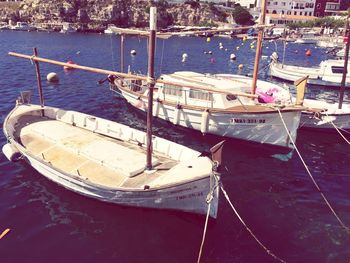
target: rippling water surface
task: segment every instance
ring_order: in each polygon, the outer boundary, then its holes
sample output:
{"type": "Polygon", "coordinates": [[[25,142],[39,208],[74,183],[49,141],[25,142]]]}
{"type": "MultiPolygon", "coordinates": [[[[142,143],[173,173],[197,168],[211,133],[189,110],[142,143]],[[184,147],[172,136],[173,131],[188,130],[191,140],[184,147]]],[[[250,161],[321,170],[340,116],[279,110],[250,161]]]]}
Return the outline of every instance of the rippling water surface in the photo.
{"type": "MultiPolygon", "coordinates": [[[[7,228],[12,229],[0,242],[0,262],[175,262],[196,262],[204,224],[204,217],[185,213],[121,207],[92,200],[73,193],[47,180],[24,162],[10,163],[0,153],[0,233],[7,228]]],[[[247,224],[261,241],[277,255],[289,262],[350,262],[350,235],[346,233],[326,206],[295,152],[288,162],[273,157],[269,147],[252,145],[243,142],[229,141],[225,150],[225,161],[226,171],[223,177],[223,184],[233,203],[247,224]]],[[[37,103],[35,70],[30,61],[7,56],[8,50],[32,55],[32,48],[37,47],[41,56],[62,61],[72,60],[79,64],[107,69],[120,69],[119,39],[97,34],[74,34],[11,32],[0,32],[0,109],[1,123],[14,104],[20,90],[33,90],[34,96],[33,101],[37,103]]],[[[250,48],[251,39],[244,43],[240,40],[214,38],[208,43],[205,39],[185,37],[157,41],[156,74],[168,73],[178,70],[189,70],[214,73],[236,73],[247,74],[252,72],[255,50],[250,48]],[[182,53],[188,53],[187,63],[181,63],[182,53]],[[231,63],[228,56],[234,52],[238,59],[231,63]],[[243,72],[238,71],[238,64],[244,64],[243,72]],[[210,50],[214,52],[212,57],[203,53],[210,50]],[[227,50],[219,50],[220,41],[227,50]]],[[[60,75],[60,84],[50,85],[43,81],[46,104],[81,111],[117,121],[141,130],[145,130],[145,116],[127,105],[125,101],[109,91],[107,86],[96,83],[105,76],[78,71],[64,72],[62,68],[42,63],[41,68],[43,79],[52,70],[60,75]]],[[[320,133],[312,131],[299,131],[297,145],[305,161],[319,185],[345,224],[350,225],[350,166],[348,162],[350,147],[337,133],[320,133]]],[[[238,220],[225,199],[221,196],[218,219],[209,221],[206,241],[201,262],[277,262],[258,245],[238,220]]],[[[192,131],[180,129],[161,121],[155,121],[155,134],[202,151],[206,150],[221,139],[212,136],[204,137],[192,131]]],[[[326,50],[306,45],[288,44],[285,61],[295,65],[314,66],[327,57],[326,50]],[[305,48],[311,48],[312,57],[305,57],[305,48]]],[[[131,37],[126,40],[125,71],[129,64],[132,70],[145,73],[147,66],[147,44],[144,38],[131,37]],[[128,54],[134,48],[138,54],[133,57],[128,54]]],[[[314,88],[308,90],[307,96],[330,101],[337,101],[337,90],[314,88]]],[[[263,56],[268,56],[277,49],[281,55],[283,48],[282,42],[264,42],[263,56]]],[[[269,62],[265,57],[261,63],[261,69],[269,62]]],[[[1,133],[1,143],[5,144],[6,140],[1,133]]],[[[265,72],[261,72],[260,77],[266,78],[265,72]]],[[[350,101],[347,92],[344,100],[350,101]]]]}

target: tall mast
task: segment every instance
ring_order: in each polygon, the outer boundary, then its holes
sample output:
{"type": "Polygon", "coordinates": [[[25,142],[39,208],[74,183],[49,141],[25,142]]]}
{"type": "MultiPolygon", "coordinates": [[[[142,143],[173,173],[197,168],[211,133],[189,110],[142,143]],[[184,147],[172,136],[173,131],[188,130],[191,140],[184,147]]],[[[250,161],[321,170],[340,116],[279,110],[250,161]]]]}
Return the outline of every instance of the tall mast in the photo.
{"type": "Polygon", "coordinates": [[[348,64],[348,60],[350,44],[350,32],[348,22],[349,24],[349,15],[348,15],[345,20],[345,29],[344,38],[347,37],[347,40],[345,49],[344,60],[344,64],[342,78],[340,92],[339,97],[339,101],[338,108],[341,109],[342,107],[345,89],[347,72],[348,64]]]}
{"type": "Polygon", "coordinates": [[[149,87],[148,94],[148,98],[147,121],[147,155],[146,170],[152,170],[152,129],[153,107],[153,92],[155,83],[154,78],[154,62],[155,50],[156,28],[157,19],[156,12],[156,7],[150,7],[150,27],[149,44],[149,48],[148,55],[149,53],[148,62],[148,83],[149,87]]]}
{"type": "MultiPolygon", "coordinates": [[[[263,39],[264,27],[260,27],[259,29],[257,42],[256,51],[254,68],[253,75],[252,88],[251,93],[254,94],[256,93],[256,86],[258,75],[260,58],[261,56],[261,51],[263,39]]],[[[266,5],[266,0],[261,0],[261,6],[262,10],[259,23],[260,26],[264,26],[265,25],[266,5]]]]}

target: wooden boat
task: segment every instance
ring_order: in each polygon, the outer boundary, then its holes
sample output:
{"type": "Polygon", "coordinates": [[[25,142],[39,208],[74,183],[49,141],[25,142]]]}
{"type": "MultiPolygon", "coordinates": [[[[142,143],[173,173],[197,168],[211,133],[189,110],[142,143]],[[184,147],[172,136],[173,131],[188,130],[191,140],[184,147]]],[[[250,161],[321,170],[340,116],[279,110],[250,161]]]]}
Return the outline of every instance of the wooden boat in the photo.
{"type": "MultiPolygon", "coordinates": [[[[240,76],[228,78],[223,75],[212,75],[193,72],[175,72],[171,74],[165,74],[161,76],[156,87],[153,105],[153,115],[177,125],[206,133],[254,142],[284,147],[293,148],[288,135],[289,130],[294,140],[296,139],[302,107],[290,103],[286,104],[279,103],[275,105],[260,103],[257,96],[246,93],[253,80],[240,76]],[[288,128],[288,131],[284,127],[277,108],[279,109],[288,128]]],[[[142,111],[148,111],[147,91],[144,81],[129,79],[124,81],[118,80],[114,82],[119,93],[133,106],[142,111]]],[[[270,83],[258,81],[258,86],[264,86],[264,90],[269,88],[270,83]]]]}
{"type": "MultiPolygon", "coordinates": [[[[302,111],[299,127],[319,130],[334,129],[334,124],[337,128],[344,129],[350,129],[350,103],[344,103],[340,109],[338,103],[331,103],[314,99],[303,99],[303,105],[306,109],[302,111]]],[[[261,101],[265,103],[277,102],[281,101],[284,103],[289,102],[294,103],[298,100],[290,94],[289,89],[286,89],[276,84],[266,82],[265,86],[267,89],[262,85],[265,81],[259,81],[262,83],[258,85],[257,92],[261,101]]],[[[226,78],[235,78],[238,76],[226,74],[226,78]]],[[[300,83],[300,85],[304,85],[307,83],[300,83]]],[[[300,88],[305,88],[305,86],[300,88]]]]}
{"type": "MultiPolygon", "coordinates": [[[[112,89],[120,93],[134,107],[145,112],[152,112],[154,116],[181,126],[199,131],[205,134],[211,134],[258,143],[277,146],[288,150],[294,147],[289,135],[296,140],[298,126],[302,109],[301,105],[287,104],[266,104],[258,102],[258,97],[255,93],[257,82],[258,68],[261,52],[263,29],[265,22],[266,4],[261,15],[261,22],[258,28],[258,37],[253,80],[249,82],[252,88],[247,92],[247,85],[242,81],[245,77],[240,76],[234,80],[226,78],[222,76],[197,73],[192,71],[186,72],[175,72],[171,74],[165,74],[156,80],[155,95],[152,101],[153,106],[149,107],[150,103],[146,84],[148,80],[141,76],[137,78],[114,78],[111,82],[116,86],[112,89]]],[[[123,69],[123,52],[121,52],[121,68],[123,69]]],[[[123,50],[123,41],[121,37],[121,51],[123,50]]]]}
{"type": "Polygon", "coordinates": [[[193,213],[206,214],[207,210],[206,198],[209,193],[213,194],[210,215],[215,218],[217,214],[218,202],[218,189],[211,188],[219,179],[213,170],[213,163],[209,158],[196,151],[170,141],[154,136],[152,140],[154,153],[151,172],[145,169],[146,153],[146,133],[141,131],[104,119],[73,111],[67,111],[47,106],[43,108],[38,105],[24,104],[20,102],[10,113],[4,121],[4,133],[9,142],[3,149],[10,160],[18,159],[19,155],[23,158],[35,169],[47,178],[68,189],[83,195],[103,201],[114,203],[121,205],[161,209],[173,209],[193,213]]]}
{"type": "MultiPolygon", "coordinates": [[[[143,132],[115,122],[82,113],[45,106],[42,91],[39,65],[39,61],[105,74],[104,70],[39,58],[35,48],[33,57],[10,52],[9,55],[30,59],[35,63],[37,74],[40,105],[29,104],[28,93],[22,93],[15,107],[5,119],[3,127],[8,143],[3,147],[3,151],[7,158],[12,161],[24,159],[36,170],[49,179],[70,190],[92,198],[121,205],[149,208],[176,210],[201,214],[208,214],[212,217],[217,217],[219,183],[220,179],[218,169],[221,162],[221,153],[223,142],[215,146],[211,149],[214,161],[205,155],[181,145],[152,135],[152,114],[147,115],[147,132],[143,132]]],[[[154,54],[156,9],[151,7],[149,58],[149,79],[154,78],[154,54]]],[[[153,85],[152,81],[149,85],[149,96],[152,97],[153,85]]]]}
{"type": "MultiPolygon", "coordinates": [[[[278,61],[278,56],[272,54],[272,62],[270,66],[269,74],[274,77],[280,79],[293,82],[302,77],[308,75],[309,77],[308,84],[320,86],[336,87],[340,86],[342,78],[342,74],[344,69],[344,60],[328,60],[322,61],[318,67],[303,67],[291,65],[283,64],[278,61]]],[[[350,76],[347,76],[346,81],[346,87],[350,87],[350,76]]]]}

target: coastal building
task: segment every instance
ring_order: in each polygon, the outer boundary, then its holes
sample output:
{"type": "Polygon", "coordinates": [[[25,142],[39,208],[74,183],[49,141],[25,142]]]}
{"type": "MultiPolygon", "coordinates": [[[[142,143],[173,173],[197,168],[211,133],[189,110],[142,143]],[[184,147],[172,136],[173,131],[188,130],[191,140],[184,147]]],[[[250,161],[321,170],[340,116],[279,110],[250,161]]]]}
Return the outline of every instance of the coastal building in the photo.
{"type": "Polygon", "coordinates": [[[348,0],[316,0],[315,7],[315,12],[314,10],[315,16],[320,17],[332,15],[336,14],[340,11],[344,11],[350,8],[350,1],[348,0]]]}
{"type": "Polygon", "coordinates": [[[283,26],[286,24],[294,22],[303,22],[315,20],[317,18],[314,16],[294,15],[278,14],[267,14],[266,17],[266,24],[269,25],[278,25],[283,26]]]}
{"type": "Polygon", "coordinates": [[[270,14],[293,15],[296,16],[314,16],[314,12],[315,4],[316,0],[270,0],[272,1],[267,1],[267,13],[270,14]]]}
{"type": "Polygon", "coordinates": [[[234,2],[235,4],[239,4],[240,6],[245,7],[249,9],[257,7],[255,6],[257,3],[257,1],[255,0],[234,0],[236,1],[231,1],[229,2],[234,2]]]}

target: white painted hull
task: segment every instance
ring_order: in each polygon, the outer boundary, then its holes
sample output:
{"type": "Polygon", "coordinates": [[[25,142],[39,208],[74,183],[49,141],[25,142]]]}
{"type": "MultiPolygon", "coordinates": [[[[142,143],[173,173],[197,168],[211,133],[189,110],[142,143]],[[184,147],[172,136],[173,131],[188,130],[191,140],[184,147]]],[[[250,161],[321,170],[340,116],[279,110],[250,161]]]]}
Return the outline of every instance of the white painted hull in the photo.
{"type": "Polygon", "coordinates": [[[324,112],[319,112],[319,113],[303,111],[300,122],[300,128],[309,128],[321,130],[324,129],[334,129],[333,123],[337,127],[343,129],[350,129],[350,105],[345,103],[342,108],[343,109],[338,109],[338,104],[333,104],[321,101],[306,99],[304,101],[304,105],[311,108],[316,109],[328,109],[324,112]]]}
{"type": "MultiPolygon", "coordinates": [[[[76,176],[74,177],[62,173],[52,168],[30,156],[22,152],[22,153],[33,168],[50,180],[68,189],[82,195],[102,201],[120,205],[147,208],[176,210],[181,211],[202,214],[207,214],[207,209],[206,196],[208,195],[210,186],[210,181],[209,177],[194,181],[181,185],[155,190],[150,190],[146,191],[142,190],[136,191],[130,191],[104,188],[100,186],[92,185],[76,176]]],[[[217,187],[214,193],[214,198],[211,205],[211,209],[210,213],[211,217],[216,218],[217,214],[219,189],[217,187]]]]}
{"type": "MultiPolygon", "coordinates": [[[[321,86],[340,86],[341,82],[342,74],[326,74],[322,72],[320,68],[310,68],[293,66],[287,65],[283,65],[279,63],[271,63],[270,68],[270,75],[277,78],[293,82],[309,74],[308,84],[316,85],[321,86]]],[[[350,76],[347,76],[346,82],[346,86],[350,88],[350,76]]]]}
{"type": "MultiPolygon", "coordinates": [[[[215,113],[210,113],[207,133],[236,139],[284,147],[294,148],[284,127],[278,112],[266,113],[215,113]]],[[[177,125],[199,131],[201,131],[202,117],[202,112],[197,110],[185,109],[181,109],[179,119],[177,125]]],[[[170,105],[165,105],[154,102],[153,112],[154,116],[173,123],[175,119],[175,107],[170,105]]],[[[282,113],[285,122],[291,134],[294,141],[296,140],[297,130],[299,124],[301,111],[291,111],[282,113]]],[[[130,104],[143,111],[147,110],[147,101],[140,102],[137,96],[122,90],[122,94],[130,104]]]]}
{"type": "MultiPolygon", "coordinates": [[[[211,161],[206,157],[201,157],[199,152],[155,136],[153,140],[153,147],[161,154],[169,156],[178,155],[177,159],[170,159],[177,163],[162,174],[141,184],[141,186],[124,186],[124,184],[113,184],[93,180],[94,176],[89,176],[79,171],[84,164],[89,162],[94,165],[90,170],[92,174],[96,175],[96,171],[107,171],[95,168],[102,167],[112,169],[109,165],[117,165],[121,157],[117,157],[111,164],[108,161],[114,154],[107,149],[113,149],[107,145],[113,138],[130,144],[132,140],[142,140],[145,133],[117,123],[80,113],[49,107],[45,107],[45,118],[32,122],[23,121],[23,127],[18,124],[21,116],[40,116],[40,107],[33,105],[21,105],[13,110],[5,119],[3,128],[4,133],[10,144],[18,150],[29,164],[41,174],[52,181],[70,190],[82,195],[107,202],[125,206],[174,210],[202,214],[206,214],[208,206],[206,200],[207,196],[215,183],[210,180],[214,180],[211,161]],[[38,136],[43,132],[43,138],[49,145],[41,151],[33,153],[29,145],[34,143],[34,139],[25,143],[16,141],[19,136],[38,136]],[[68,160],[77,157],[81,160],[76,168],[70,168],[61,164],[61,168],[55,164],[55,159],[50,159],[49,150],[57,148],[54,152],[61,152],[56,158],[62,158],[66,152],[68,160]],[[89,156],[87,151],[83,149],[84,142],[88,140],[89,136],[99,136],[91,141],[93,145],[93,155],[89,156]],[[72,138],[77,131],[77,137],[84,140],[70,145],[64,138],[72,138]],[[108,151],[107,159],[101,159],[101,149],[97,146],[98,139],[103,144],[102,153],[108,151]],[[35,125],[42,125],[46,122],[48,126],[46,130],[40,130],[39,133],[35,133],[35,125]],[[46,131],[55,123],[64,123],[51,131],[46,131]],[[201,165],[199,170],[196,161],[200,160],[201,165]],[[104,134],[108,134],[106,140],[103,139],[104,134]],[[118,135],[128,139],[119,139],[118,135]],[[65,130],[57,128],[63,126],[65,130]]],[[[213,198],[211,204],[210,216],[216,219],[218,206],[219,187],[213,189],[213,198]]],[[[137,166],[137,157],[133,155],[134,164],[132,170],[137,166]]],[[[115,168],[119,171],[125,166],[120,164],[115,168]]],[[[98,178],[104,175],[97,172],[98,178]]]]}

